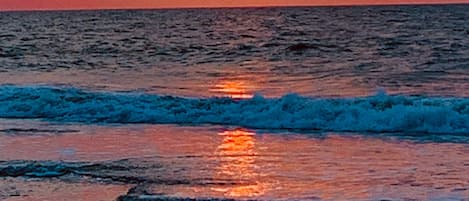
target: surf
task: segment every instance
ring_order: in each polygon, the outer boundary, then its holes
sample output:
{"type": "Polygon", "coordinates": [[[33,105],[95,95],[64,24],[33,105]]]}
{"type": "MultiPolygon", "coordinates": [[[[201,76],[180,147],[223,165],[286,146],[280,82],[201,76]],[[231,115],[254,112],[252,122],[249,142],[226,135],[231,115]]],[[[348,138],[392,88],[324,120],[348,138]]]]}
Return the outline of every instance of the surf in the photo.
{"type": "Polygon", "coordinates": [[[382,93],[368,97],[344,98],[324,98],[306,97],[295,94],[289,94],[276,98],[268,98],[258,95],[248,99],[235,99],[224,97],[200,98],[193,98],[131,92],[93,91],[70,87],[38,86],[3,85],[0,89],[0,118],[42,119],[47,121],[93,123],[146,124],[186,124],[199,125],[203,124],[224,125],[231,125],[257,129],[299,129],[344,132],[406,132],[458,134],[469,133],[469,99],[456,97],[395,96],[382,93]]]}

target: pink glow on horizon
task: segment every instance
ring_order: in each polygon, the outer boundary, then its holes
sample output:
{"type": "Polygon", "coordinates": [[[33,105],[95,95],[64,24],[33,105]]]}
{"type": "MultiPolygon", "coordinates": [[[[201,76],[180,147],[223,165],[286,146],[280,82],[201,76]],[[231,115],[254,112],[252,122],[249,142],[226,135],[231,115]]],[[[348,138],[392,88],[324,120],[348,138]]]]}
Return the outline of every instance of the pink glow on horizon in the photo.
{"type": "Polygon", "coordinates": [[[239,7],[262,6],[290,6],[313,5],[359,5],[382,4],[419,4],[448,3],[469,3],[469,0],[451,0],[447,1],[441,0],[231,0],[227,1],[217,0],[104,0],[106,1],[100,0],[0,0],[0,10],[40,10],[85,9],[110,9],[133,8],[173,8],[196,7],[239,7]]]}

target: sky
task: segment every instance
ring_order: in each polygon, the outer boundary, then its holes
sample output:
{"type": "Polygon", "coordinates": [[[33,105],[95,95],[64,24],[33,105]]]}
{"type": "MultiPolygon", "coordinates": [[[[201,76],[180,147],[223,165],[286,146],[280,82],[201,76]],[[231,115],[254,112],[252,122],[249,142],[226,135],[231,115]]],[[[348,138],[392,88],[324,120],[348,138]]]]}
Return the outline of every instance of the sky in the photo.
{"type": "Polygon", "coordinates": [[[0,0],[0,10],[58,10],[81,9],[113,9],[136,8],[171,8],[204,7],[235,7],[268,6],[289,6],[312,5],[352,5],[385,4],[412,4],[449,3],[469,3],[469,0],[0,0]]]}

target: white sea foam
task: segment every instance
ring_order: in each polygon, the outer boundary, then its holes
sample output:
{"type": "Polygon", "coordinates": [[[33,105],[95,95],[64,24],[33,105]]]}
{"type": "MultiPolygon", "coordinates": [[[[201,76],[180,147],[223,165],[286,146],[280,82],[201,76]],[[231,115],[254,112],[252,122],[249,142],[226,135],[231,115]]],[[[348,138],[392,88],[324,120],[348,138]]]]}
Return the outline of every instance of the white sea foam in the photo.
{"type": "Polygon", "coordinates": [[[289,94],[279,98],[267,98],[257,95],[250,99],[242,100],[236,100],[228,98],[212,98],[200,99],[165,96],[137,93],[91,92],[73,88],[62,88],[38,86],[25,86],[5,85],[0,87],[0,118],[41,118],[47,120],[69,122],[98,123],[144,123],[209,124],[234,125],[252,128],[275,129],[313,129],[329,131],[384,132],[416,132],[439,133],[469,133],[469,98],[420,97],[404,96],[391,96],[381,93],[373,97],[335,99],[313,98],[304,97],[294,94],[289,94]]]}

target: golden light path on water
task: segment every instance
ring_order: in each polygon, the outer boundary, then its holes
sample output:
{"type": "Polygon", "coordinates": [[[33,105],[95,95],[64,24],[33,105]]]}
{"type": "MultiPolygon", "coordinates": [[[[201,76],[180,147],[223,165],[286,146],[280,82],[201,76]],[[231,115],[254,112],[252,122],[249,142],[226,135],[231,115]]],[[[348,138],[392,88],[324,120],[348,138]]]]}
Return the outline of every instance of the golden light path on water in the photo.
{"type": "Polygon", "coordinates": [[[217,148],[216,155],[220,157],[220,165],[216,169],[215,178],[225,178],[247,183],[230,187],[218,187],[212,188],[214,191],[221,192],[225,195],[231,197],[256,197],[264,194],[269,185],[262,181],[259,177],[261,173],[260,167],[256,164],[256,159],[258,155],[256,148],[255,133],[242,129],[237,129],[233,130],[229,130],[219,133],[223,138],[222,144],[217,148]]]}
{"type": "Polygon", "coordinates": [[[248,81],[240,81],[236,80],[234,81],[229,80],[225,81],[221,81],[221,82],[217,84],[209,90],[211,92],[220,93],[226,96],[237,99],[242,99],[251,98],[254,96],[247,90],[250,88],[248,83],[246,82],[248,81]]]}
{"type": "MultiPolygon", "coordinates": [[[[256,164],[256,158],[258,154],[256,151],[255,133],[247,130],[238,128],[234,130],[227,130],[220,133],[218,135],[223,136],[222,144],[218,146],[215,154],[220,157],[220,165],[215,169],[217,170],[214,177],[221,179],[226,178],[247,183],[244,184],[226,187],[215,187],[211,189],[217,192],[222,192],[225,196],[234,197],[256,197],[264,194],[267,187],[265,183],[258,178],[260,168],[256,164]]],[[[232,98],[239,99],[252,98],[253,96],[252,92],[250,93],[248,89],[255,88],[246,80],[222,80],[213,87],[210,91],[220,93],[232,98]]]]}

